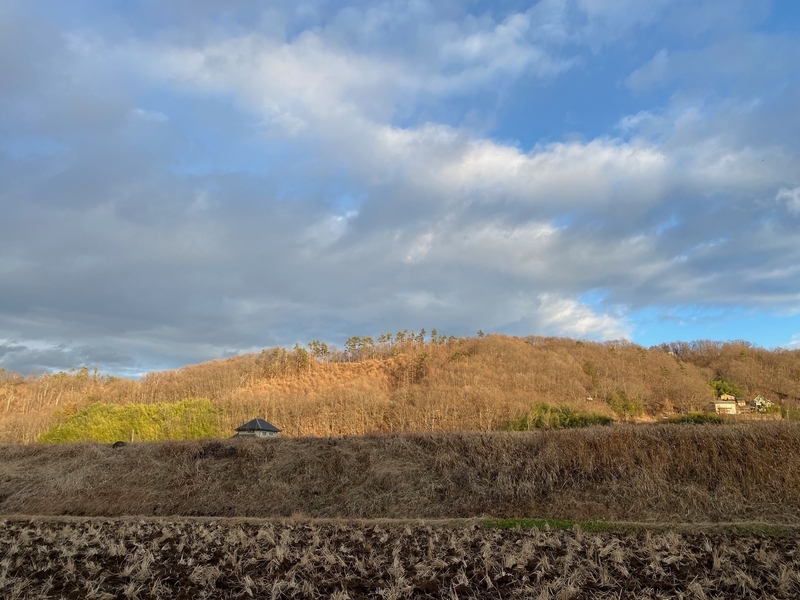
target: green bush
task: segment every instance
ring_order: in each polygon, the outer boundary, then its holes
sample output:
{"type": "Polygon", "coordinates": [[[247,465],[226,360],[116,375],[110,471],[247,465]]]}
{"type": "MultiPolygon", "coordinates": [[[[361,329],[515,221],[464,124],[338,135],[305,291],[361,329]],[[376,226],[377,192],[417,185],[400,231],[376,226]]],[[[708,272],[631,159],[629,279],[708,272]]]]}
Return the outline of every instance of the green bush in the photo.
{"type": "Polygon", "coordinates": [[[529,412],[512,419],[508,424],[508,429],[512,431],[524,431],[542,428],[565,428],[586,427],[596,425],[610,425],[614,419],[604,415],[576,410],[568,407],[561,406],[555,407],[545,404],[537,404],[531,408],[529,412]]]}
{"type": "Polygon", "coordinates": [[[725,417],[714,413],[695,412],[691,412],[686,414],[676,415],[667,418],[662,422],[671,423],[706,424],[722,424],[726,421],[725,417]]]}
{"type": "Polygon", "coordinates": [[[742,396],[744,392],[742,390],[737,384],[726,380],[719,375],[708,382],[713,389],[717,397],[727,394],[737,397],[742,396]]]}
{"type": "Polygon", "coordinates": [[[782,410],[782,418],[792,421],[800,421],[800,407],[790,406],[782,410]]]}
{"type": "Polygon", "coordinates": [[[187,399],[177,403],[111,405],[100,403],[95,403],[71,416],[65,423],[52,428],[39,437],[39,441],[47,443],[90,441],[112,443],[119,440],[130,441],[132,431],[135,441],[153,441],[220,437],[216,411],[208,399],[187,399]]]}
{"type": "Polygon", "coordinates": [[[624,390],[616,390],[607,396],[607,401],[612,410],[624,421],[627,421],[629,418],[641,416],[643,413],[643,406],[641,400],[634,398],[630,398],[624,390]]]}

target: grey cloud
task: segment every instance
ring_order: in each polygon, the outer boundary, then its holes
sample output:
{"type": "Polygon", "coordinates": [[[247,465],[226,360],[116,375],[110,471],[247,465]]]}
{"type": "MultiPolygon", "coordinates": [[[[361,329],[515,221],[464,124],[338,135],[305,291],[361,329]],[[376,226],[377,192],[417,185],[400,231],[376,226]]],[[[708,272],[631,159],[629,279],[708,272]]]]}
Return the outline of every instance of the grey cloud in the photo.
{"type": "Polygon", "coordinates": [[[9,343],[0,343],[0,359],[9,355],[16,352],[27,350],[26,346],[16,344],[13,342],[9,343]]]}
{"type": "Polygon", "coordinates": [[[142,371],[136,369],[136,361],[134,357],[122,354],[115,349],[101,344],[97,346],[79,346],[71,347],[65,344],[61,344],[54,346],[31,346],[20,344],[8,345],[0,344],[0,363],[4,368],[24,374],[33,372],[40,373],[47,371],[60,370],[66,371],[70,369],[84,367],[98,367],[106,372],[111,371],[121,373],[137,375],[142,371]]]}
{"type": "Polygon", "coordinates": [[[57,27],[23,15],[13,10],[0,12],[0,75],[3,81],[3,93],[0,101],[7,102],[35,89],[45,77],[49,76],[53,66],[58,63],[59,36],[61,32],[57,27]],[[26,53],[32,60],[20,60],[20,53],[26,53]]]}
{"type": "MultiPolygon", "coordinates": [[[[798,155],[791,145],[791,129],[764,139],[755,135],[762,123],[774,128],[778,113],[791,119],[790,89],[772,101],[781,110],[703,108],[701,120],[682,128],[667,107],[656,133],[620,140],[608,138],[524,150],[472,136],[467,131],[423,122],[401,127],[391,124],[392,109],[417,98],[403,89],[376,90],[398,73],[420,74],[379,52],[366,56],[339,46],[333,31],[319,33],[318,56],[337,53],[360,66],[352,71],[323,68],[325,88],[290,92],[282,80],[259,81],[264,62],[242,60],[242,72],[195,67],[180,72],[148,71],[137,56],[165,62],[177,56],[193,59],[220,39],[232,40],[230,58],[249,58],[237,36],[126,39],[117,46],[101,39],[96,51],[76,49],[62,36],[52,45],[27,40],[28,60],[42,67],[34,78],[20,83],[2,123],[3,131],[23,136],[34,130],[64,143],[67,150],[58,154],[20,159],[0,154],[0,333],[6,340],[0,364],[20,370],[96,365],[119,372],[182,364],[266,346],[320,338],[338,342],[350,334],[433,326],[458,335],[491,328],[516,333],[542,332],[613,338],[629,330],[623,309],[670,303],[738,303],[754,307],[797,304],[800,280],[792,269],[800,260],[796,226],[779,215],[778,189],[795,189],[798,155]],[[279,112],[303,121],[305,129],[271,129],[262,123],[279,112]],[[576,300],[589,288],[607,291],[606,306],[594,309],[576,300]],[[109,74],[134,64],[137,72],[117,87],[109,74]],[[35,112],[20,112],[18,100],[39,106],[35,112]],[[80,74],[82,86],[70,86],[65,74],[80,74]],[[167,118],[136,119],[137,111],[167,118]]],[[[468,23],[475,33],[492,33],[503,18],[468,23]]],[[[274,48],[262,40],[251,47],[266,61],[274,48]]],[[[301,60],[289,77],[302,86],[301,60]]],[[[369,9],[351,16],[359,28],[369,9]]]]}

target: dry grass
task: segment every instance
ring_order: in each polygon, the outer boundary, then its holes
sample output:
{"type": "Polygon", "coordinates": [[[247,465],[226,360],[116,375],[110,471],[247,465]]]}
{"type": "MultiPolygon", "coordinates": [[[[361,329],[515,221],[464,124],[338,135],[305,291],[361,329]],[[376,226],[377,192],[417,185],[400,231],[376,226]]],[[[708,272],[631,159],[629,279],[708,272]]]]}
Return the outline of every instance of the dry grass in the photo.
{"type": "Polygon", "coordinates": [[[491,530],[468,524],[457,528],[446,524],[287,521],[266,522],[85,519],[75,520],[5,519],[0,521],[0,596],[8,600],[75,598],[98,599],[308,598],[373,598],[392,599],[415,598],[615,598],[797,598],[800,594],[800,538],[677,532],[587,533],[576,527],[573,531],[491,530]]]}
{"type": "Polygon", "coordinates": [[[800,523],[800,423],[776,423],[731,425],[636,425],[527,432],[397,434],[356,437],[142,443],[118,448],[92,443],[0,447],[0,514],[73,515],[184,515],[273,517],[291,516],[365,518],[455,518],[481,516],[704,522],[741,521],[800,523]]]}
{"type": "Polygon", "coordinates": [[[68,373],[24,377],[0,370],[0,440],[9,443],[32,443],[42,432],[95,401],[112,404],[177,402],[189,398],[208,398],[218,410],[218,428],[225,432],[256,416],[262,416],[293,436],[359,435],[370,432],[496,430],[541,403],[611,416],[617,419],[649,420],[679,410],[701,409],[713,398],[709,378],[720,376],[738,385],[749,398],[759,393],[791,407],[800,399],[800,350],[763,350],[742,342],[723,344],[701,342],[646,349],[627,342],[592,343],[560,338],[516,338],[494,335],[482,339],[470,338],[439,343],[384,343],[362,352],[332,355],[317,361],[302,351],[275,350],[146,375],[140,382],[107,377],[83,369],[68,373]],[[619,414],[621,393],[629,400],[630,409],[619,414]]]}

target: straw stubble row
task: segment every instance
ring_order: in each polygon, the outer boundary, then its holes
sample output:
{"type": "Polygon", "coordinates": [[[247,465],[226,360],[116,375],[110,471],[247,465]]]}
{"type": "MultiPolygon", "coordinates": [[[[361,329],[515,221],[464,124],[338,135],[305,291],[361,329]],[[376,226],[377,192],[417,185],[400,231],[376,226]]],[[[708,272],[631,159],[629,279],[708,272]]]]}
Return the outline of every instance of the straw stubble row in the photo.
{"type": "Polygon", "coordinates": [[[342,522],[286,521],[278,522],[80,519],[63,520],[9,519],[0,521],[0,597],[11,599],[56,598],[397,598],[790,598],[800,596],[800,540],[795,535],[778,537],[643,530],[631,533],[586,533],[577,527],[570,531],[496,530],[470,524],[342,522]]]}

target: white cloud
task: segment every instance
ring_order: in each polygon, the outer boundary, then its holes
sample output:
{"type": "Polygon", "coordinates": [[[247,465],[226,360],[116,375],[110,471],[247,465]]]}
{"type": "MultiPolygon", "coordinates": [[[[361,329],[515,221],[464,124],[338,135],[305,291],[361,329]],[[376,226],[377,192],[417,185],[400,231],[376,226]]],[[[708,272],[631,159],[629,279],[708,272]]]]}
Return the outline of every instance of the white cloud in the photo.
{"type": "Polygon", "coordinates": [[[608,314],[598,314],[589,305],[567,298],[560,297],[546,292],[538,297],[540,304],[538,315],[542,325],[546,330],[559,332],[560,334],[582,338],[590,338],[606,340],[628,338],[633,328],[621,317],[608,314]]]}
{"type": "Polygon", "coordinates": [[[795,215],[800,215],[800,186],[792,189],[784,188],[779,190],[776,196],[776,201],[781,202],[785,202],[788,213],[795,215]]]}
{"type": "Polygon", "coordinates": [[[332,244],[338,240],[345,234],[349,221],[357,217],[358,211],[349,211],[343,214],[330,215],[307,228],[301,238],[304,241],[312,242],[316,245],[324,247],[332,244]]]}
{"type": "Polygon", "coordinates": [[[150,111],[138,108],[132,110],[130,114],[132,118],[148,122],[159,123],[164,123],[170,121],[166,114],[156,111],[150,111]]]}
{"type": "MultiPolygon", "coordinates": [[[[710,115],[691,103],[664,111],[642,111],[619,122],[624,132],[661,131],[660,139],[649,141],[643,135],[627,140],[601,137],[588,141],[551,143],[526,152],[515,146],[473,136],[463,130],[434,122],[402,127],[388,123],[396,107],[422,92],[444,94],[467,85],[480,85],[486,78],[463,75],[480,62],[492,73],[493,56],[503,56],[524,42],[523,35],[532,26],[529,16],[512,15],[502,24],[450,40],[439,47],[445,58],[460,67],[439,72],[392,57],[358,54],[328,41],[322,32],[306,32],[288,44],[253,34],[193,47],[164,46],[132,49],[135,56],[148,55],[151,73],[192,93],[233,95],[244,108],[275,128],[273,133],[294,138],[332,163],[345,166],[367,190],[396,190],[397,197],[380,199],[389,208],[394,202],[395,223],[372,218],[369,231],[358,225],[361,218],[323,215],[296,235],[322,248],[343,239],[333,256],[362,263],[373,261],[378,247],[386,247],[385,260],[418,266],[465,264],[518,276],[528,284],[571,292],[604,276],[641,286],[681,270],[698,257],[707,239],[696,240],[671,249],[651,241],[642,233],[648,214],[676,195],[757,192],[791,170],[792,158],[781,146],[744,146],[712,130],[710,115]],[[585,217],[614,220],[615,235],[565,236],[553,219],[570,211],[580,211],[585,217]],[[399,232],[401,248],[392,248],[385,235],[389,231],[399,232]]],[[[702,288],[702,278],[684,276],[671,292],[690,291],[689,281],[702,288]]],[[[675,226],[660,238],[680,236],[683,228],[675,226]]],[[[539,60],[527,55],[521,62],[539,60]]]]}
{"type": "Polygon", "coordinates": [[[528,12],[532,22],[531,30],[536,39],[544,39],[559,45],[571,43],[589,46],[596,53],[605,45],[619,39],[635,28],[649,25],[661,17],[673,0],[653,0],[646,2],[635,0],[540,0],[528,12]]]}
{"type": "Polygon", "coordinates": [[[792,169],[794,158],[779,145],[766,145],[759,147],[743,146],[735,146],[722,136],[709,136],[693,145],[681,148],[677,153],[684,163],[687,179],[693,182],[697,189],[711,191],[724,191],[760,190],[772,185],[792,169]]]}
{"type": "Polygon", "coordinates": [[[446,310],[453,308],[450,304],[447,299],[439,297],[431,292],[423,291],[413,291],[409,292],[403,292],[396,294],[397,298],[410,309],[417,314],[423,314],[428,311],[435,310],[446,310]]]}
{"type": "Polygon", "coordinates": [[[711,87],[718,88],[723,83],[734,90],[745,96],[755,96],[773,92],[774,86],[783,86],[785,79],[797,71],[797,62],[795,58],[800,51],[800,41],[783,36],[772,36],[762,33],[746,33],[732,36],[716,43],[706,45],[696,49],[673,52],[663,49],[656,53],[652,59],[631,73],[625,82],[630,89],[638,93],[646,92],[677,82],[696,90],[707,90],[711,87]]]}
{"type": "Polygon", "coordinates": [[[305,32],[289,43],[254,34],[234,37],[197,46],[154,46],[137,43],[116,49],[118,54],[134,66],[144,65],[151,73],[198,90],[214,93],[235,89],[241,102],[249,109],[262,113],[269,124],[283,125],[287,131],[302,131],[305,127],[306,115],[330,120],[359,114],[380,122],[389,120],[400,106],[412,103],[419,94],[443,96],[469,91],[489,84],[500,78],[516,77],[528,68],[545,77],[568,69],[572,60],[555,58],[521,37],[518,29],[525,17],[518,15],[488,31],[447,37],[441,44],[433,61],[411,61],[402,57],[379,57],[355,52],[325,39],[324,32],[305,32]]]}
{"type": "Polygon", "coordinates": [[[634,91],[641,92],[660,85],[668,76],[669,58],[669,52],[665,49],[660,49],[650,61],[632,73],[626,80],[627,85],[634,91]]]}
{"type": "Polygon", "coordinates": [[[556,243],[558,230],[548,223],[530,223],[510,224],[499,222],[460,224],[456,221],[444,219],[440,224],[435,245],[433,234],[426,234],[424,241],[424,252],[417,258],[417,262],[425,255],[429,260],[443,265],[460,263],[484,268],[491,271],[504,272],[528,278],[540,277],[547,274],[550,269],[548,258],[550,252],[556,243]]]}
{"type": "Polygon", "coordinates": [[[484,140],[471,142],[457,156],[440,166],[439,183],[453,190],[461,190],[468,194],[479,192],[487,199],[513,198],[519,201],[557,204],[561,211],[580,206],[608,206],[613,203],[636,204],[649,203],[659,193],[668,165],[666,157],[656,148],[606,139],[597,139],[587,143],[558,143],[535,149],[527,155],[515,148],[484,140]]]}
{"type": "Polygon", "coordinates": [[[206,191],[200,191],[192,201],[187,210],[188,214],[197,213],[203,213],[219,205],[213,198],[211,194],[206,191]]]}
{"type": "Polygon", "coordinates": [[[427,232],[416,237],[412,243],[407,255],[406,254],[405,262],[412,264],[418,263],[425,258],[432,248],[434,237],[433,233],[427,232]]]}
{"type": "MultiPolygon", "coordinates": [[[[443,198],[487,202],[512,201],[564,210],[585,205],[617,209],[628,205],[648,206],[660,194],[669,166],[667,157],[652,144],[601,138],[587,142],[555,143],[526,153],[515,147],[470,137],[464,131],[433,123],[403,129],[386,123],[397,105],[422,90],[440,92],[462,86],[456,82],[467,71],[430,78],[401,63],[360,56],[326,44],[318,34],[306,33],[289,45],[250,35],[198,48],[166,48],[151,57],[152,67],[160,76],[202,93],[232,93],[248,108],[285,135],[303,135],[328,153],[333,160],[344,162],[371,183],[405,181],[407,185],[439,194],[443,198]]],[[[465,37],[458,52],[468,57],[485,53],[488,42],[465,37]]],[[[503,26],[513,33],[523,28],[524,19],[512,18],[503,26]]]]}
{"type": "Polygon", "coordinates": [[[571,67],[575,61],[571,59],[562,59],[554,57],[545,48],[532,44],[527,35],[531,25],[530,15],[515,13],[493,28],[456,36],[446,40],[438,53],[443,66],[461,66],[461,73],[454,77],[439,76],[434,87],[442,91],[464,89],[485,84],[501,74],[518,75],[529,68],[538,75],[545,77],[555,75],[571,67]]]}

